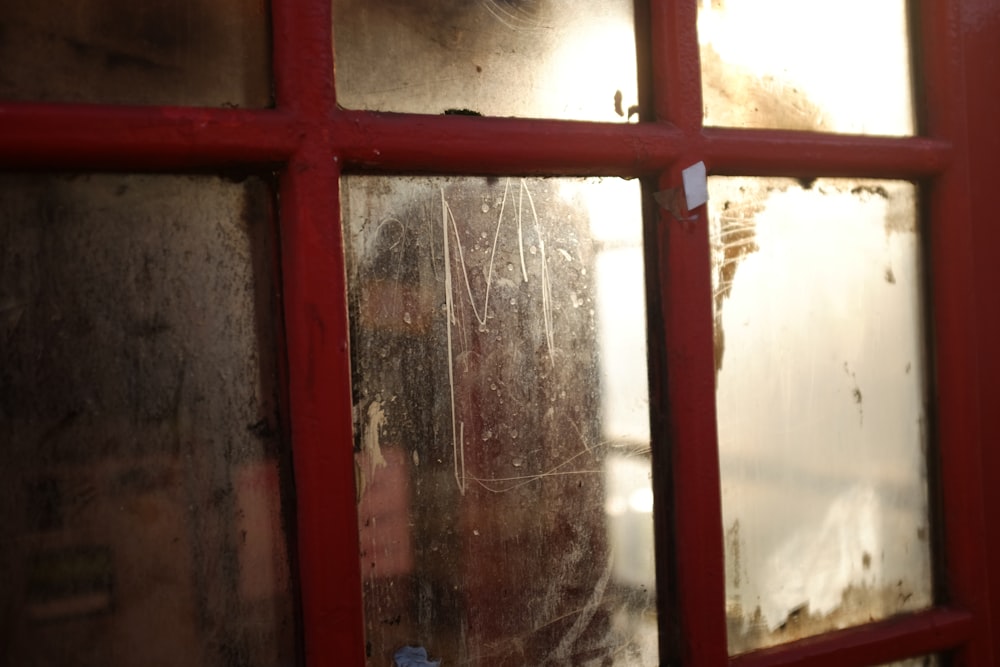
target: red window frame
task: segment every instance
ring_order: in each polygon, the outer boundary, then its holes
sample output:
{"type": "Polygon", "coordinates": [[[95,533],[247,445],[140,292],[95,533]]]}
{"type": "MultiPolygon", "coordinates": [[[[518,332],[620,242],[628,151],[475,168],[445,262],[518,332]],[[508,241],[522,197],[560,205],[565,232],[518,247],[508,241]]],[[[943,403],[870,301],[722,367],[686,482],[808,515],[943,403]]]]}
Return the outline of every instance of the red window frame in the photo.
{"type": "Polygon", "coordinates": [[[1000,402],[1000,301],[991,292],[1000,282],[1000,263],[991,255],[1000,244],[1000,226],[994,224],[994,183],[1000,175],[1000,99],[995,72],[1000,71],[1000,6],[992,0],[914,0],[922,134],[907,139],[702,127],[696,0],[638,0],[640,76],[647,89],[642,123],[618,125],[546,120],[422,116],[342,110],[335,104],[330,0],[274,0],[272,7],[275,109],[256,110],[44,104],[0,102],[0,169],[13,170],[187,171],[244,169],[279,173],[282,278],[287,360],[285,372],[297,495],[298,579],[306,665],[363,664],[364,648],[353,468],[350,369],[344,259],[339,214],[338,178],[343,171],[461,174],[613,175],[642,177],[650,188],[676,187],[680,168],[703,159],[713,174],[908,178],[922,184],[924,194],[935,420],[934,487],[937,503],[937,606],[929,610],[728,658],[726,654],[722,532],[716,430],[709,249],[703,207],[693,227],[661,213],[646,229],[654,431],[660,440],[655,466],[662,661],[690,665],[862,665],[945,651],[960,665],[994,665],[1000,658],[1000,523],[988,517],[1000,508],[1000,423],[990,409],[1000,402]]]}

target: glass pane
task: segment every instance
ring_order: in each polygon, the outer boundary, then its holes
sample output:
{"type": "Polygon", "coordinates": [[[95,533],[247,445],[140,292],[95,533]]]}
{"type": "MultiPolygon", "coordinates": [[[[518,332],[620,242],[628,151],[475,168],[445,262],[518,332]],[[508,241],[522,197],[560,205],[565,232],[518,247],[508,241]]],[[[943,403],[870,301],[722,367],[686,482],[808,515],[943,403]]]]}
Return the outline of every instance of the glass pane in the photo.
{"type": "Polygon", "coordinates": [[[882,135],[910,135],[914,132],[906,0],[843,0],[839,2],[803,2],[799,0],[699,0],[698,30],[701,47],[704,114],[705,125],[818,131],[882,135]]]}
{"type": "Polygon", "coordinates": [[[807,185],[784,179],[716,178],[709,179],[716,317],[717,406],[725,531],[730,651],[738,652],[925,607],[932,602],[927,506],[925,353],[922,332],[920,239],[916,222],[915,187],[905,182],[821,180],[807,185]]]}
{"type": "Polygon", "coordinates": [[[638,183],[618,180],[348,177],[344,183],[344,223],[347,230],[356,418],[359,510],[366,632],[371,665],[389,665],[395,652],[411,644],[446,664],[657,664],[640,198],[638,183]]]}
{"type": "Polygon", "coordinates": [[[886,665],[885,667],[936,667],[940,665],[940,661],[936,655],[929,655],[919,657],[911,658],[886,665]]]}
{"type": "Polygon", "coordinates": [[[351,108],[422,113],[470,112],[490,116],[542,117],[602,121],[628,120],[631,106],[637,104],[635,43],[632,0],[599,0],[581,4],[578,0],[418,0],[333,0],[337,97],[340,105],[351,108]]]}
{"type": "Polygon", "coordinates": [[[267,3],[263,0],[48,0],[44,3],[0,2],[0,98],[13,100],[258,107],[270,104],[270,32],[267,3]]]}
{"type": "Polygon", "coordinates": [[[123,667],[130,665],[275,665],[295,662],[293,604],[282,520],[282,457],[276,401],[270,196],[268,186],[253,178],[239,184],[208,177],[99,175],[73,177],[4,175],[0,177],[0,519],[0,663],[8,665],[123,667]]]}

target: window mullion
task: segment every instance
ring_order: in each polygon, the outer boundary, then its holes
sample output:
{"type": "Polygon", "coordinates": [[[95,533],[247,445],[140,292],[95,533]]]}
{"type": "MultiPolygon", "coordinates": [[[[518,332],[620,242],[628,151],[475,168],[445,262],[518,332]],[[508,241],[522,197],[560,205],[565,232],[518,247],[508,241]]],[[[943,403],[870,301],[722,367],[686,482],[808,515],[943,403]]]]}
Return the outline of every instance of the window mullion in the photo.
{"type": "MultiPolygon", "coordinates": [[[[652,404],[654,412],[654,487],[659,501],[656,525],[661,603],[661,654],[665,662],[696,665],[723,664],[727,658],[722,520],[715,406],[712,292],[706,210],[700,206],[696,212],[657,210],[647,237],[650,270],[651,349],[652,404]]],[[[657,191],[681,187],[680,169],[701,158],[702,105],[696,0],[649,0],[650,77],[655,120],[676,126],[688,139],[680,145],[677,158],[663,164],[657,191]]]]}
{"type": "Polygon", "coordinates": [[[275,0],[272,4],[275,91],[278,109],[291,115],[300,137],[299,149],[282,171],[280,184],[283,302],[287,347],[288,403],[295,482],[299,588],[305,664],[313,666],[365,663],[360,574],[357,557],[358,531],[355,510],[351,387],[343,240],[339,218],[339,166],[335,157],[340,148],[331,126],[336,107],[333,87],[332,26],[330,0],[275,0]]]}
{"type": "Polygon", "coordinates": [[[285,316],[292,451],[296,484],[299,589],[302,602],[302,622],[306,663],[311,667],[318,665],[364,664],[361,603],[361,586],[356,547],[358,536],[355,510],[350,371],[343,243],[337,214],[339,210],[338,169],[318,147],[289,164],[281,179],[283,303],[285,316]]]}
{"type": "Polygon", "coordinates": [[[276,102],[279,109],[285,109],[299,113],[313,122],[323,123],[336,108],[333,85],[332,20],[329,0],[272,0],[274,74],[276,102]]]}
{"type": "Polygon", "coordinates": [[[657,120],[669,122],[688,132],[697,132],[701,128],[703,115],[700,70],[700,60],[697,30],[697,0],[648,0],[650,7],[650,36],[651,42],[653,102],[657,120]]]}
{"type": "MultiPolygon", "coordinates": [[[[652,321],[662,323],[662,338],[651,337],[652,348],[662,347],[661,356],[654,354],[651,366],[664,361],[665,368],[655,368],[653,389],[654,433],[664,435],[655,422],[666,421],[666,440],[654,448],[667,456],[655,460],[654,484],[661,500],[657,507],[670,518],[657,520],[660,559],[667,559],[670,565],[658,571],[667,597],[662,632],[670,639],[661,640],[663,654],[686,665],[722,664],[727,658],[721,495],[715,405],[713,325],[709,238],[705,208],[681,217],[660,208],[651,233],[655,246],[646,250],[656,268],[651,272],[660,292],[651,299],[652,321]],[[664,540],[663,528],[670,533],[664,540]]],[[[661,177],[659,190],[679,187],[679,170],[661,177]]]]}
{"type": "Polygon", "coordinates": [[[971,641],[959,651],[958,660],[974,664],[993,664],[989,598],[983,594],[984,582],[989,580],[989,566],[983,546],[986,523],[981,472],[983,437],[977,426],[975,316],[974,294],[977,288],[972,260],[974,245],[974,224],[969,199],[969,142],[975,131],[966,121],[965,70],[985,66],[962,60],[962,35],[976,31],[974,24],[962,26],[963,12],[971,3],[954,0],[947,2],[914,2],[915,35],[921,44],[924,117],[922,127],[928,136],[955,141],[955,157],[950,167],[927,187],[927,242],[934,378],[935,438],[930,466],[936,466],[941,524],[936,532],[939,546],[938,593],[943,602],[967,609],[974,616],[971,641]]]}

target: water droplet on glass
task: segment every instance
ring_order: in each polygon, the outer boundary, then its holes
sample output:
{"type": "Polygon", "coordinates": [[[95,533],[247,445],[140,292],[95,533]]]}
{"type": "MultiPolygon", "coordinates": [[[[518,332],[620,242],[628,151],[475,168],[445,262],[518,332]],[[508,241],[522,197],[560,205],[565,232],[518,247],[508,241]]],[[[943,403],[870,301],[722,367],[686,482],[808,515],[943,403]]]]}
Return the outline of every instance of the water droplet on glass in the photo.
{"type": "Polygon", "coordinates": [[[495,384],[491,384],[490,386],[491,390],[496,391],[497,387],[497,385],[495,384]]]}
{"type": "MultiPolygon", "coordinates": [[[[488,238],[488,236],[486,232],[484,232],[486,231],[482,232],[480,236],[484,239],[488,238]]],[[[488,211],[488,206],[487,209],[488,211]]]]}
{"type": "Polygon", "coordinates": [[[511,297],[509,301],[510,305],[516,305],[516,299],[517,298],[511,297]]]}
{"type": "Polygon", "coordinates": [[[481,437],[483,441],[487,441],[491,439],[492,437],[492,431],[488,429],[483,432],[481,437]]]}
{"type": "Polygon", "coordinates": [[[512,439],[516,439],[518,437],[518,433],[517,429],[511,429],[510,432],[510,436],[512,439]]]}
{"type": "Polygon", "coordinates": [[[403,315],[403,321],[407,324],[412,324],[412,319],[411,314],[407,311],[405,311],[403,315]]]}
{"type": "Polygon", "coordinates": [[[530,245],[529,252],[532,254],[536,254],[537,252],[537,247],[533,245],[531,247],[530,245]]]}
{"type": "Polygon", "coordinates": [[[508,263],[507,265],[507,269],[508,271],[512,271],[514,270],[514,266],[513,263],[508,263]]]}
{"type": "Polygon", "coordinates": [[[480,324],[478,329],[480,333],[486,333],[488,330],[485,324],[480,324]]]}
{"type": "Polygon", "coordinates": [[[512,461],[512,465],[516,468],[518,468],[522,466],[524,462],[523,459],[519,458],[520,457],[515,457],[512,461]]]}
{"type": "Polygon", "coordinates": [[[489,206],[488,204],[484,202],[481,207],[481,212],[485,213],[489,212],[489,206]]]}

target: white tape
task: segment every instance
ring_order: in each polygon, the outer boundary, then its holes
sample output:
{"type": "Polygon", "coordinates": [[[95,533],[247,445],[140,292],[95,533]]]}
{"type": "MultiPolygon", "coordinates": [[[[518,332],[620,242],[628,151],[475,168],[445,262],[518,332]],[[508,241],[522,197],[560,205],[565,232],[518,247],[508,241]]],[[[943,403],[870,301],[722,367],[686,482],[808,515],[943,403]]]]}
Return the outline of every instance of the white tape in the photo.
{"type": "Polygon", "coordinates": [[[708,202],[707,177],[706,168],[704,162],[700,161],[692,165],[682,171],[682,177],[686,206],[689,211],[694,209],[708,202]]]}

